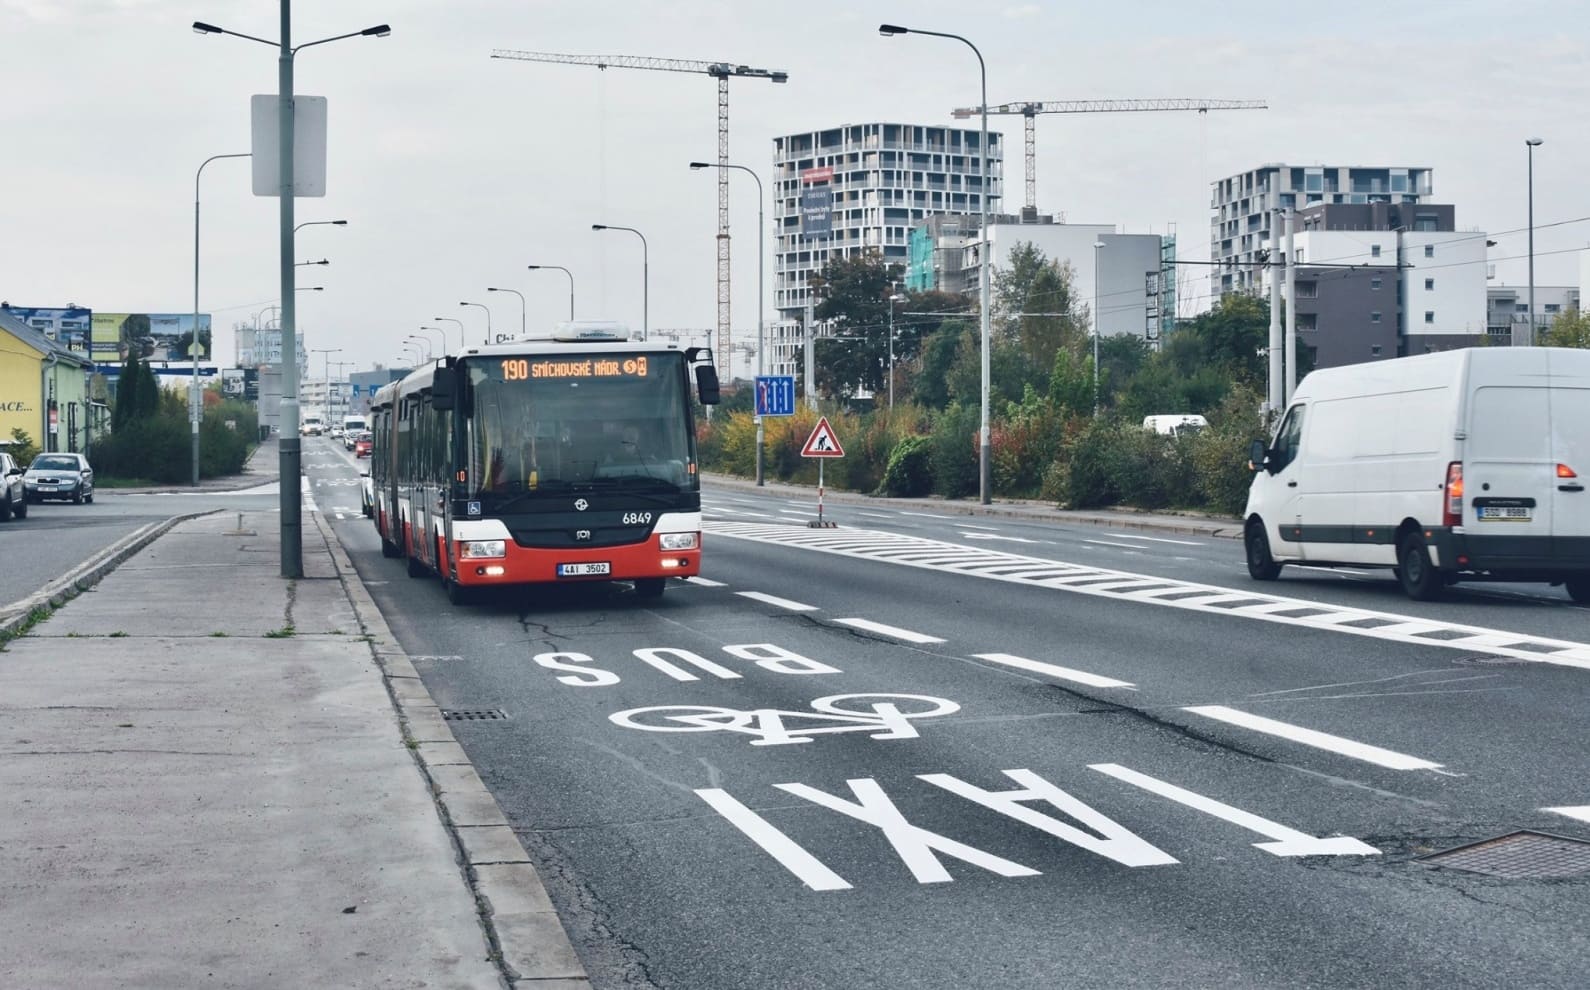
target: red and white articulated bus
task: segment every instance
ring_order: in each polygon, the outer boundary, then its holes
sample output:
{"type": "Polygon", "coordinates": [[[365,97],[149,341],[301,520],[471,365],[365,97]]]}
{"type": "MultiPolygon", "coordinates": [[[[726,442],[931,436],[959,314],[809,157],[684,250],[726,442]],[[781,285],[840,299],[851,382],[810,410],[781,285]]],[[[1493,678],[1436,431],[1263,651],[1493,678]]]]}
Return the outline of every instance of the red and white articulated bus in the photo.
{"type": "Polygon", "coordinates": [[[451,601],[462,605],[481,588],[585,581],[630,580],[641,598],[661,596],[667,578],[699,574],[701,552],[700,492],[690,379],[703,405],[718,402],[718,381],[710,350],[630,340],[623,332],[574,330],[543,340],[521,340],[466,349],[429,363],[379,390],[371,403],[373,518],[386,556],[406,558],[409,576],[440,575],[451,601]]]}

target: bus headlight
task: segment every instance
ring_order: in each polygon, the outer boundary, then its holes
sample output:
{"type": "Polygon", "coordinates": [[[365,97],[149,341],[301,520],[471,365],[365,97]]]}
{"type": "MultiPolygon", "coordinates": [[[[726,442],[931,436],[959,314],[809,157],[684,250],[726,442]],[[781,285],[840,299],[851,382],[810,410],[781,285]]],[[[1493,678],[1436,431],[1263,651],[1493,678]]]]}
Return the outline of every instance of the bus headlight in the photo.
{"type": "Polygon", "coordinates": [[[687,550],[696,549],[698,545],[698,534],[694,532],[660,533],[660,549],[665,550],[687,550]]]}
{"type": "Polygon", "coordinates": [[[487,540],[485,541],[466,541],[460,543],[460,557],[467,559],[500,558],[505,557],[505,540],[487,540]]]}

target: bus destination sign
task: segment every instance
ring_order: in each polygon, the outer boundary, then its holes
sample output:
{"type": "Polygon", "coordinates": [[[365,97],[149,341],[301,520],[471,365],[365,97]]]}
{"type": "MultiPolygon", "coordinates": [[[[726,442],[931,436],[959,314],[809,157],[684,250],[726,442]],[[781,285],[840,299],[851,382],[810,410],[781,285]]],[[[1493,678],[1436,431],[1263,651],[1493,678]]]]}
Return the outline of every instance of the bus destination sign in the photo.
{"type": "Polygon", "coordinates": [[[606,356],[569,359],[542,359],[512,358],[502,359],[499,363],[501,378],[506,381],[593,378],[646,378],[650,366],[646,355],[625,357],[610,357],[606,356]]]}

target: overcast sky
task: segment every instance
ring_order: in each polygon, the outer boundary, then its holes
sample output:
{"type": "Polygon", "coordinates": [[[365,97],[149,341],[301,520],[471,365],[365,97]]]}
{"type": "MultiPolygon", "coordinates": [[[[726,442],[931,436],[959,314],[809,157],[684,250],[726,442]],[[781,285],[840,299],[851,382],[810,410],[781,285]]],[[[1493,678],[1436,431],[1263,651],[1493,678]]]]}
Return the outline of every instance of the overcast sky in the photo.
{"type": "MultiPolygon", "coordinates": [[[[484,313],[459,301],[487,302],[497,329],[518,329],[520,302],[488,285],[524,291],[532,328],[566,317],[567,283],[559,272],[527,272],[527,264],[562,264],[575,271],[579,317],[641,322],[640,244],[628,234],[591,232],[593,221],[639,227],[650,238],[652,328],[705,328],[715,325],[715,179],[685,164],[716,156],[715,85],[710,77],[490,60],[492,48],[727,61],[789,72],[787,86],[747,79],[731,82],[731,157],[769,177],[773,135],[867,121],[950,123],[949,109],[978,102],[976,60],[958,43],[923,37],[878,37],[881,20],[968,35],[987,58],[990,101],[1187,97],[1267,99],[1270,111],[1039,117],[1038,207],[1076,222],[1113,223],[1126,232],[1177,230],[1183,258],[1208,258],[1210,181],[1269,162],[1433,167],[1435,201],[1456,203],[1459,228],[1492,231],[1499,284],[1525,282],[1526,136],[1545,138],[1535,157],[1537,285],[1577,282],[1577,250],[1590,243],[1590,43],[1583,0],[1267,3],[853,2],[526,0],[302,0],[294,6],[296,43],[390,22],[390,38],[356,38],[306,50],[297,61],[297,91],[329,98],[328,195],[297,201],[299,221],[346,218],[350,225],[301,231],[299,260],[329,258],[329,267],[300,268],[300,282],[326,291],[300,294],[299,326],[309,348],[342,348],[333,360],[394,364],[403,338],[436,315],[463,318],[472,342],[484,336],[484,313]]],[[[28,307],[79,304],[103,311],[190,311],[194,171],[208,155],[249,151],[249,95],[276,92],[276,52],[254,42],[190,32],[194,19],[274,40],[279,16],[271,0],[0,0],[0,126],[8,138],[0,166],[0,298],[28,307]]],[[[248,162],[220,161],[204,173],[201,309],[216,315],[218,358],[232,359],[231,325],[275,302],[278,291],[276,200],[251,196],[248,162]]],[[[733,176],[734,327],[749,340],[755,323],[756,193],[745,175],[733,176]]],[[[1021,202],[1021,118],[992,118],[1007,139],[1007,202],[1021,202]]]]}

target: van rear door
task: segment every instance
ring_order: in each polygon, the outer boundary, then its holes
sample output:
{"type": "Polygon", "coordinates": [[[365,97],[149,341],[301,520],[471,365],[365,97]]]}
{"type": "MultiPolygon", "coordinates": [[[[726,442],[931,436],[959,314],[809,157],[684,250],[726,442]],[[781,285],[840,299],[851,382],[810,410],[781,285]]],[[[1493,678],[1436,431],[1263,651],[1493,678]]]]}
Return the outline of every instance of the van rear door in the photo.
{"type": "Polygon", "coordinates": [[[1552,475],[1562,475],[1571,471],[1576,477],[1553,476],[1552,481],[1554,557],[1561,561],[1590,567],[1590,387],[1553,387],[1550,392],[1551,435],[1553,446],[1552,475]]]}
{"type": "Polygon", "coordinates": [[[1549,554],[1553,528],[1555,458],[1551,427],[1551,389],[1536,385],[1484,385],[1473,391],[1462,461],[1464,496],[1462,523],[1470,534],[1487,538],[1487,558],[1542,557],[1549,554]]]}

